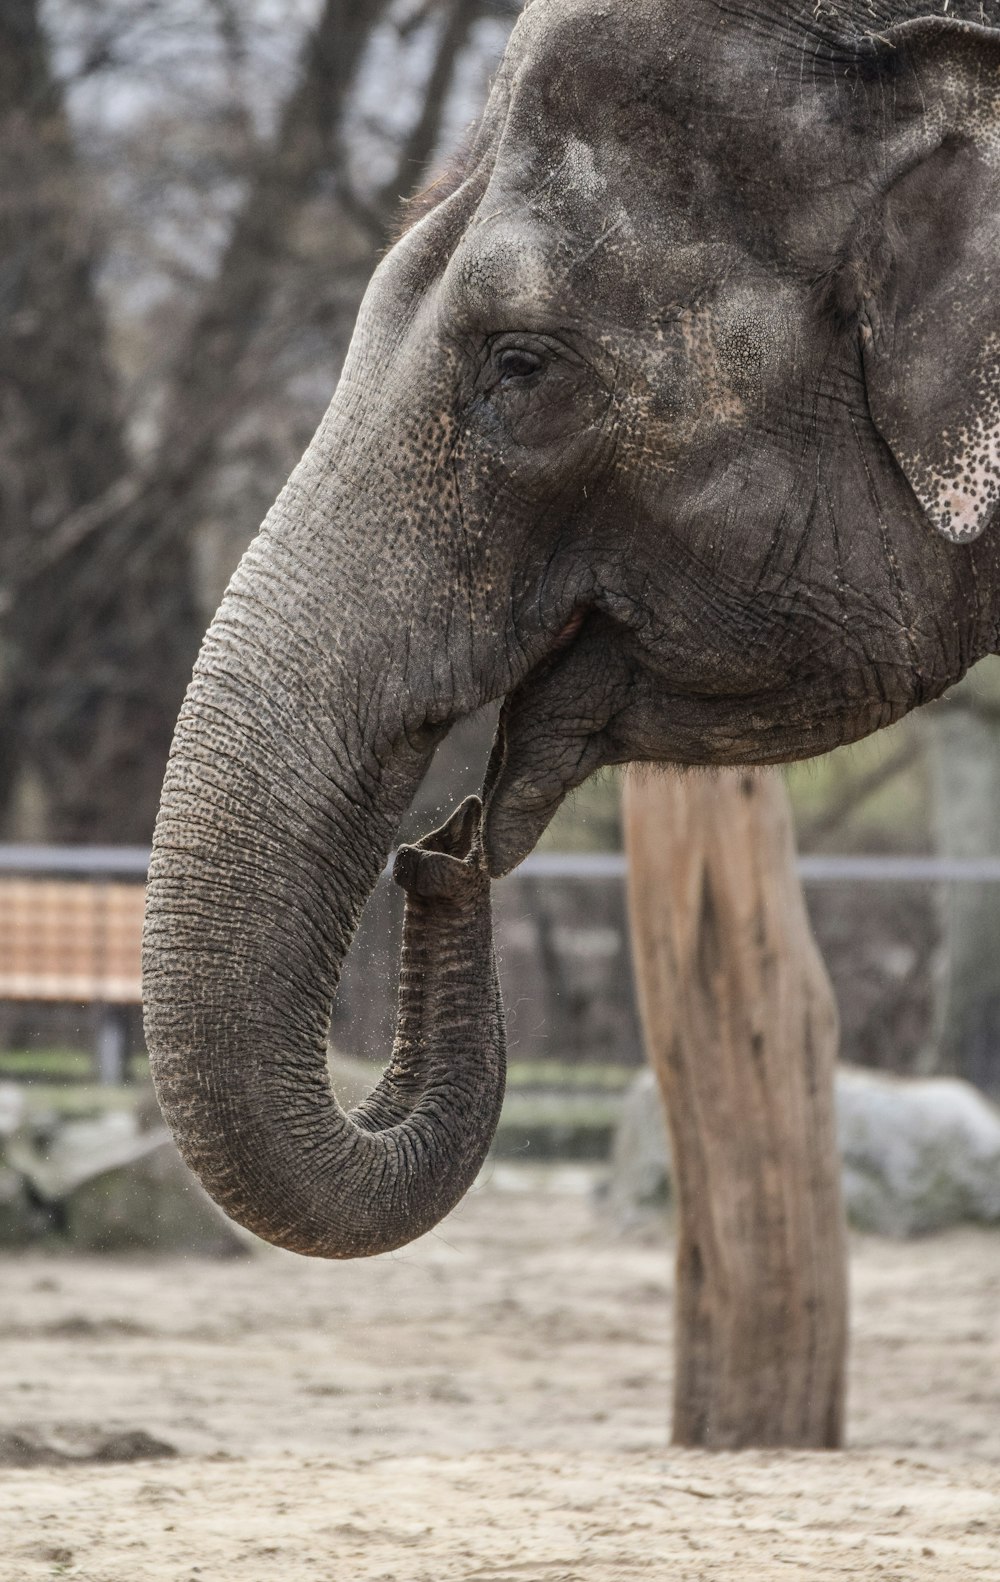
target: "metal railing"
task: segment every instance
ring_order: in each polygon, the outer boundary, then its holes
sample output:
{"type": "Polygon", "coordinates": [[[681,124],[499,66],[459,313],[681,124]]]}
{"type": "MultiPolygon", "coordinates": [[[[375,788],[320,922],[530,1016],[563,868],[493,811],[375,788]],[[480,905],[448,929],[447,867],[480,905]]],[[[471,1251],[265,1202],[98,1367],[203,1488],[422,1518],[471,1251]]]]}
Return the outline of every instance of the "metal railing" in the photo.
{"type": "MultiPolygon", "coordinates": [[[[541,851],[530,855],[496,891],[496,924],[515,1005],[536,1006],[522,1015],[517,1039],[526,1060],[570,1041],[583,1062],[612,1037],[618,1049],[638,1047],[639,1033],[630,998],[624,888],[627,860],[621,852],[570,853],[541,851]],[[552,974],[552,949],[562,964],[553,987],[540,987],[542,971],[552,974]],[[579,996],[588,994],[603,1007],[597,1016],[580,1010],[579,996]],[[581,978],[578,957],[599,947],[599,952],[581,978]],[[539,953],[537,930],[549,941],[550,954],[539,953]],[[579,894],[590,897],[580,917],[579,894]]],[[[964,859],[930,856],[847,856],[810,854],[798,858],[798,870],[810,893],[810,905],[830,903],[837,917],[845,904],[866,907],[869,901],[850,901],[853,885],[924,887],[923,904],[931,887],[959,883],[985,884],[1000,882],[1000,856],[964,859]]],[[[393,1008],[391,898],[381,888],[354,981],[350,959],[338,994],[336,1038],[373,1046],[393,1008]],[[371,961],[381,964],[376,977],[385,993],[371,991],[371,961]]],[[[99,886],[140,885],[148,872],[149,848],[140,846],[63,846],[0,844],[0,878],[82,881],[99,886]]],[[[97,1015],[97,1065],[104,1080],[117,1080],[125,1069],[126,1017],[117,1006],[105,1006],[97,1015]]]]}
{"type": "MultiPolygon", "coordinates": [[[[806,854],[796,860],[802,882],[1000,882],[1000,857],[956,858],[914,855],[828,855],[806,854]]],[[[0,873],[77,875],[98,878],[113,876],[146,879],[150,850],[141,846],[60,846],[21,844],[0,844],[0,873]]],[[[624,852],[567,853],[537,852],[526,858],[515,871],[515,875],[538,878],[624,878],[628,866],[624,852]]]]}

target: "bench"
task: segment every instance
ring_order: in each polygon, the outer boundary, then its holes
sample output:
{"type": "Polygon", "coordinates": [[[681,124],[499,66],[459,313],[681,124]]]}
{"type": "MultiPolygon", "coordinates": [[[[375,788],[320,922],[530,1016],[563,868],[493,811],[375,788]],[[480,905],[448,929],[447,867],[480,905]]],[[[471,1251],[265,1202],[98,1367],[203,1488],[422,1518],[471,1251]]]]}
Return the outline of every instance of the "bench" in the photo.
{"type": "Polygon", "coordinates": [[[122,1007],[141,1004],[140,946],[144,901],[144,886],[107,880],[0,877],[0,1000],[94,1004],[101,1007],[97,1044],[98,1075],[102,1082],[121,1082],[125,1072],[125,1020],[122,1007]]]}

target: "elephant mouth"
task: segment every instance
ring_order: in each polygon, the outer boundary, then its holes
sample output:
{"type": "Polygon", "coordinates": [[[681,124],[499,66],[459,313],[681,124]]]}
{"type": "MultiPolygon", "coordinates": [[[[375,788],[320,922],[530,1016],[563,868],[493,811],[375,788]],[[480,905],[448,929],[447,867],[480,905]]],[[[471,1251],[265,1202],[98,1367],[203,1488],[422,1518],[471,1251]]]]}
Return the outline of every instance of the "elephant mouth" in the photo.
{"type": "MultiPolygon", "coordinates": [[[[590,606],[582,605],[575,609],[568,620],[556,635],[552,652],[557,652],[567,647],[578,635],[590,611],[590,606]]],[[[542,663],[546,663],[551,656],[550,653],[542,663]]]]}
{"type": "Polygon", "coordinates": [[[578,605],[556,633],[545,653],[503,701],[482,790],[484,846],[492,878],[507,874],[530,853],[566,795],[605,761],[604,735],[611,713],[600,687],[595,688],[594,657],[603,652],[606,672],[614,670],[610,657],[617,646],[608,643],[607,620],[591,605],[578,605]]]}

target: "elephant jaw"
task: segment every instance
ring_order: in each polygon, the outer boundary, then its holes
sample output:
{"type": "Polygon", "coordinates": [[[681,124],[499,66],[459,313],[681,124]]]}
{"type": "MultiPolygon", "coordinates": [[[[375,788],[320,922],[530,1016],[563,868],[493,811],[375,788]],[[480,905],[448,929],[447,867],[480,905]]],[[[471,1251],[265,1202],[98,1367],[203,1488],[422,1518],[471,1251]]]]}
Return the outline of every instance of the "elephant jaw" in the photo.
{"type": "MultiPolygon", "coordinates": [[[[497,780],[484,818],[484,845],[491,878],[497,879],[511,872],[530,854],[569,791],[582,782],[604,759],[588,742],[585,757],[588,765],[568,781],[550,778],[540,782],[531,777],[501,774],[497,780]]],[[[494,748],[501,747],[501,725],[494,748]]]]}
{"type": "Polygon", "coordinates": [[[510,872],[531,852],[567,794],[581,784],[594,771],[615,758],[607,732],[620,698],[619,666],[609,657],[616,652],[608,640],[606,619],[585,608],[578,608],[558,633],[546,656],[507,697],[502,707],[484,781],[484,846],[491,876],[496,879],[510,872]]]}
{"type": "Polygon", "coordinates": [[[530,853],[566,796],[602,766],[634,760],[705,766],[779,763],[825,751],[889,721],[882,702],[875,718],[869,708],[853,715],[840,714],[823,691],[804,707],[787,685],[745,694],[715,690],[663,662],[662,653],[645,645],[626,620],[594,608],[574,613],[542,659],[504,700],[484,782],[484,846],[491,878],[505,876],[530,853]]]}

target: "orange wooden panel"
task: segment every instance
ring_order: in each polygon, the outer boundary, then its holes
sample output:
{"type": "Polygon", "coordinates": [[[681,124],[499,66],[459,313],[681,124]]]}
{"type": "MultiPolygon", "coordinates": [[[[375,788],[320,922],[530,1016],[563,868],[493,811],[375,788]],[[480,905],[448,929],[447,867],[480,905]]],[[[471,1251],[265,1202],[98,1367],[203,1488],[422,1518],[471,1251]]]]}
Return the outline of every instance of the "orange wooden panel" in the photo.
{"type": "Polygon", "coordinates": [[[141,1000],[140,949],[144,893],[142,886],[108,882],[0,878],[0,998],[137,1003],[141,1000]]]}

